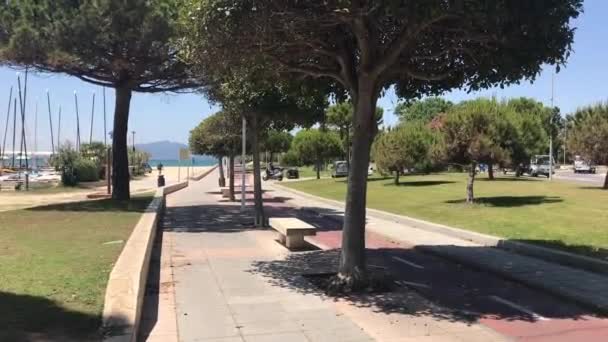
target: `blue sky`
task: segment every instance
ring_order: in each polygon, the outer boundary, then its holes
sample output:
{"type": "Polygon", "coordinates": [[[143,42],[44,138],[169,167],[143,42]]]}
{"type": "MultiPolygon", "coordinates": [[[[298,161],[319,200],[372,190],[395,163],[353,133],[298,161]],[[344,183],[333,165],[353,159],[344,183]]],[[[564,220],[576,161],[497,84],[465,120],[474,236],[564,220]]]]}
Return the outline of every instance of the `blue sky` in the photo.
{"type": "MultiPolygon", "coordinates": [[[[605,15],[608,11],[608,0],[585,0],[585,13],[574,23],[577,28],[573,52],[566,67],[555,77],[555,105],[561,108],[563,114],[574,111],[577,107],[608,100],[608,27],[605,22],[605,15]]],[[[56,127],[58,106],[62,105],[62,116],[61,133],[62,139],[75,140],[76,125],[75,115],[74,90],[78,95],[82,142],[88,141],[91,119],[92,93],[96,92],[96,101],[93,140],[103,140],[102,89],[74,78],[60,75],[41,75],[29,77],[27,124],[28,145],[33,147],[35,105],[38,101],[38,149],[50,150],[50,138],[46,97],[46,88],[50,91],[54,123],[56,127]]],[[[217,110],[198,94],[134,94],[131,106],[131,114],[129,124],[129,131],[136,131],[136,143],[164,140],[187,142],[189,132],[198,122],[217,110]]],[[[446,94],[445,97],[455,102],[480,96],[496,96],[500,98],[523,96],[532,97],[549,105],[551,96],[551,76],[554,69],[548,66],[533,84],[526,82],[503,89],[490,89],[470,94],[462,90],[456,90],[446,94]]],[[[0,68],[0,137],[4,136],[9,88],[16,85],[16,71],[6,68],[0,68]]],[[[378,103],[385,109],[385,123],[390,124],[397,122],[392,110],[399,101],[390,90],[378,103]]],[[[106,95],[108,130],[111,130],[114,96],[112,89],[108,89],[106,95]]],[[[12,142],[9,135],[7,146],[10,150],[12,142]]]]}

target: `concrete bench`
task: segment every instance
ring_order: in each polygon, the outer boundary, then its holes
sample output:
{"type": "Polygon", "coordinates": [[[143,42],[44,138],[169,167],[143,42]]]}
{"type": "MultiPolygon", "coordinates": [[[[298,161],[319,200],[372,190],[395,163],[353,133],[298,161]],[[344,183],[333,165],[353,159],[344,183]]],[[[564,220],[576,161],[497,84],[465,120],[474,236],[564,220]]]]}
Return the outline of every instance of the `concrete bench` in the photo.
{"type": "Polygon", "coordinates": [[[296,218],[270,218],[269,221],[270,226],[278,232],[280,237],[280,242],[285,245],[290,249],[298,249],[307,246],[304,240],[304,236],[312,236],[316,235],[316,228],[313,226],[296,218]]]}

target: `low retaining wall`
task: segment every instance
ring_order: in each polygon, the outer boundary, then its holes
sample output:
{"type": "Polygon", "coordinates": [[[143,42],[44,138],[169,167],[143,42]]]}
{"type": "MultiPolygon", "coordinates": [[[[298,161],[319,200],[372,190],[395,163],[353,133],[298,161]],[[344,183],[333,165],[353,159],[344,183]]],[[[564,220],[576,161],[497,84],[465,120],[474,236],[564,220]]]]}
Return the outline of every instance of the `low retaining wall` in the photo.
{"type": "Polygon", "coordinates": [[[187,181],[157,189],[154,197],[132,232],[111,272],[107,285],[102,318],[102,328],[104,335],[104,341],[111,342],[136,342],[145,292],[153,243],[157,232],[157,227],[165,207],[165,196],[189,186],[187,181]]]}
{"type": "MultiPolygon", "coordinates": [[[[479,233],[430,222],[405,216],[393,214],[383,211],[368,208],[366,212],[378,218],[407,225],[412,227],[445,235],[469,241],[486,246],[495,247],[559,264],[602,274],[608,274],[608,262],[598,259],[575,254],[555,249],[510,240],[494,236],[479,233]]],[[[344,208],[344,203],[338,201],[327,199],[283,186],[276,184],[275,185],[286,191],[295,193],[302,196],[307,197],[344,208]]]]}
{"type": "Polygon", "coordinates": [[[198,181],[200,180],[209,174],[217,168],[218,168],[218,165],[216,165],[210,168],[210,169],[205,171],[199,175],[194,176],[190,177],[191,180],[198,181]]]}

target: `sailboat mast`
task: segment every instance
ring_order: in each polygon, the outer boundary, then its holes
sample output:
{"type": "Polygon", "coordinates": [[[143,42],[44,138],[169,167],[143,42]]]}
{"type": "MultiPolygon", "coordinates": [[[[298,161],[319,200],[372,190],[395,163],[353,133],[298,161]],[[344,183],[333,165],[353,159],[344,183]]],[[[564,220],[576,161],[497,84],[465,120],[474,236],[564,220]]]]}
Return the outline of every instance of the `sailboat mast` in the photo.
{"type": "Polygon", "coordinates": [[[52,154],[53,156],[55,153],[55,144],[54,140],[53,127],[52,114],[51,107],[50,94],[48,88],[46,91],[47,96],[48,108],[49,119],[50,133],[51,140],[52,154]]]}
{"type": "Polygon", "coordinates": [[[61,113],[61,106],[59,106],[58,118],[57,133],[57,148],[59,149],[61,145],[60,135],[61,131],[61,113]]]}
{"type": "Polygon", "coordinates": [[[106,116],[106,89],[107,88],[103,87],[103,113],[104,131],[104,144],[107,148],[107,135],[106,116]]]}
{"type": "Polygon", "coordinates": [[[80,130],[79,117],[78,104],[77,93],[78,92],[74,91],[75,104],[76,114],[76,124],[77,128],[76,137],[76,145],[77,151],[80,151],[80,130]]]}
{"type": "Polygon", "coordinates": [[[37,166],[36,153],[38,150],[38,146],[37,142],[38,142],[37,138],[38,118],[38,101],[36,101],[35,106],[34,128],[34,145],[32,153],[32,168],[37,170],[37,166]]]}
{"type": "Polygon", "coordinates": [[[12,97],[13,88],[11,85],[9,96],[8,107],[7,111],[5,128],[4,132],[2,148],[0,155],[2,168],[4,168],[5,164],[4,163],[4,159],[6,156],[6,141],[8,132],[8,128],[10,120],[10,113],[11,109],[12,97]]]}
{"type": "Polygon", "coordinates": [[[16,165],[15,162],[15,157],[16,131],[17,111],[17,99],[15,96],[13,110],[14,110],[13,121],[13,127],[12,156],[12,162],[11,167],[14,169],[16,165]]]}
{"type": "Polygon", "coordinates": [[[92,142],[93,135],[94,119],[95,101],[95,92],[93,92],[92,106],[91,113],[91,120],[90,131],[90,135],[89,144],[93,143],[92,142]]]}

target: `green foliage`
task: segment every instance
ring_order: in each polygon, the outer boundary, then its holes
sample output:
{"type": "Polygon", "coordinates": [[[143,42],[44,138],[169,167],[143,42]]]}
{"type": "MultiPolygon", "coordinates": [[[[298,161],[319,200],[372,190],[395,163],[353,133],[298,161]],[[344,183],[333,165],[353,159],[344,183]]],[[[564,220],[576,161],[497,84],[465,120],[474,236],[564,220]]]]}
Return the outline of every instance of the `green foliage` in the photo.
{"type": "MultiPolygon", "coordinates": [[[[341,139],[345,157],[348,155],[347,151],[350,147],[350,142],[352,139],[352,125],[354,110],[353,106],[351,102],[339,102],[327,108],[325,115],[325,122],[328,126],[337,130],[341,139]]],[[[377,107],[375,113],[375,123],[376,121],[375,129],[377,130],[378,126],[382,124],[384,111],[382,107],[377,107]]]]}
{"type": "Polygon", "coordinates": [[[131,176],[138,175],[142,175],[145,170],[142,165],[149,162],[150,156],[146,151],[137,150],[129,149],[128,153],[129,163],[132,166],[131,171],[131,176]]]}
{"type": "Polygon", "coordinates": [[[395,109],[395,114],[399,117],[402,122],[420,121],[429,122],[439,114],[442,113],[446,113],[453,105],[453,103],[442,98],[438,97],[428,97],[422,100],[416,100],[409,103],[407,102],[402,102],[397,105],[395,109]]]}
{"type": "Polygon", "coordinates": [[[92,83],[105,85],[110,87],[125,86],[136,91],[152,92],[178,89],[193,85],[185,64],[177,58],[175,51],[178,34],[178,13],[180,0],[111,0],[89,1],[47,0],[4,1],[0,6],[0,18],[3,24],[0,30],[0,60],[15,65],[28,65],[43,71],[67,73],[92,83]]]}
{"type": "Polygon", "coordinates": [[[608,104],[604,103],[598,103],[598,104],[579,109],[575,113],[573,123],[570,128],[568,145],[572,152],[579,155],[588,161],[598,164],[604,164],[608,163],[608,104]]]}
{"type": "Polygon", "coordinates": [[[295,150],[291,149],[282,155],[281,160],[281,165],[286,166],[293,167],[302,166],[303,164],[300,159],[299,155],[295,150]]]}
{"type": "Polygon", "coordinates": [[[429,166],[433,164],[433,146],[439,138],[426,124],[420,121],[415,121],[404,125],[401,125],[389,131],[381,133],[376,139],[372,147],[372,156],[377,166],[381,173],[395,172],[400,173],[407,169],[416,169],[424,171],[428,170],[429,166]]]}
{"type": "Polygon", "coordinates": [[[337,133],[330,131],[325,131],[317,129],[306,129],[298,132],[295,137],[292,144],[292,148],[295,153],[297,153],[298,158],[303,164],[310,165],[317,165],[324,161],[341,155],[342,149],[337,133]]]}
{"type": "Polygon", "coordinates": [[[75,161],[74,166],[74,171],[78,182],[91,182],[99,180],[99,168],[96,162],[92,160],[86,159],[81,157],[75,161]]]}
{"type": "Polygon", "coordinates": [[[83,158],[94,161],[98,167],[100,167],[105,164],[107,155],[107,147],[101,142],[94,142],[82,144],[80,148],[80,152],[83,158]]]}
{"type": "Polygon", "coordinates": [[[289,132],[275,130],[271,130],[266,133],[261,142],[261,150],[266,151],[272,154],[286,152],[290,149],[293,137],[289,132]]]}
{"type": "Polygon", "coordinates": [[[221,111],[212,115],[205,119],[196,127],[190,132],[189,141],[190,150],[195,154],[208,155],[219,157],[234,155],[238,154],[241,148],[242,141],[241,130],[241,120],[240,115],[230,111],[221,111]]]}
{"type": "Polygon", "coordinates": [[[349,91],[358,91],[358,78],[364,69],[368,75],[377,76],[380,83],[375,85],[377,93],[393,84],[399,96],[408,99],[464,86],[474,90],[495,85],[503,85],[517,82],[523,78],[532,79],[538,75],[543,64],[563,64],[571,49],[574,32],[571,22],[582,10],[582,0],[528,1],[413,1],[310,1],[306,2],[277,0],[257,2],[226,0],[190,0],[184,11],[184,20],[205,38],[209,54],[219,60],[236,62],[262,60],[272,64],[272,69],[313,77],[325,77],[340,84],[349,91]]]}
{"type": "Polygon", "coordinates": [[[78,179],[76,175],[76,171],[75,166],[80,157],[79,153],[74,149],[70,143],[60,146],[56,154],[52,159],[51,163],[55,168],[56,170],[61,172],[61,181],[64,186],[74,186],[78,184],[78,179]]]}
{"type": "MultiPolygon", "coordinates": [[[[559,127],[561,119],[558,112],[558,118],[554,118],[553,129],[551,126],[551,116],[554,112],[541,103],[529,98],[513,98],[498,105],[507,107],[507,119],[514,125],[517,135],[514,141],[511,158],[512,160],[511,166],[515,167],[521,164],[526,165],[534,155],[547,153],[549,142],[549,135],[551,130],[555,130],[555,127],[559,127]]],[[[555,143],[557,147],[557,140],[555,143]]]]}
{"type": "Polygon", "coordinates": [[[480,98],[475,100],[463,102],[452,108],[446,116],[441,128],[445,138],[446,155],[451,162],[460,164],[483,163],[509,163],[517,141],[517,131],[507,117],[513,117],[514,113],[508,113],[511,109],[494,100],[480,98]]]}

